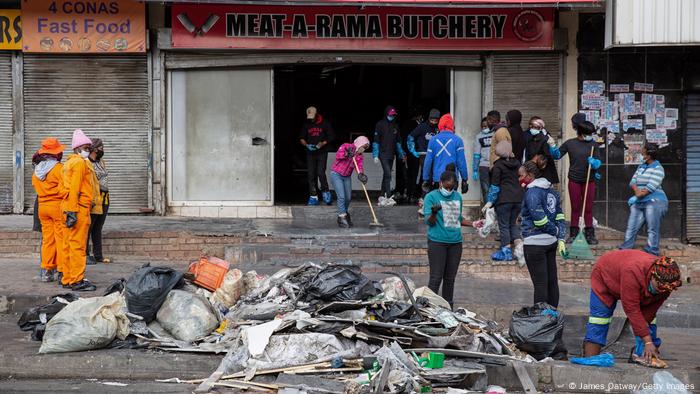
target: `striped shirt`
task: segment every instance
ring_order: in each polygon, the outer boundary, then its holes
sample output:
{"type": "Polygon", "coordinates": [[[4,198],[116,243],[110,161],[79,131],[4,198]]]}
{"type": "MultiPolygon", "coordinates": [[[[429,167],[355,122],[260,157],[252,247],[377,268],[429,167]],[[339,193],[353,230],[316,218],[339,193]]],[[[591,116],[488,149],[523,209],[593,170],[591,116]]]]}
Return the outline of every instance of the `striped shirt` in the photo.
{"type": "Polygon", "coordinates": [[[646,202],[653,199],[668,201],[661,185],[665,176],[665,172],[663,166],[657,161],[655,161],[650,164],[644,163],[639,166],[632,178],[630,182],[630,186],[636,185],[639,188],[648,190],[649,194],[638,200],[638,202],[646,202]]]}

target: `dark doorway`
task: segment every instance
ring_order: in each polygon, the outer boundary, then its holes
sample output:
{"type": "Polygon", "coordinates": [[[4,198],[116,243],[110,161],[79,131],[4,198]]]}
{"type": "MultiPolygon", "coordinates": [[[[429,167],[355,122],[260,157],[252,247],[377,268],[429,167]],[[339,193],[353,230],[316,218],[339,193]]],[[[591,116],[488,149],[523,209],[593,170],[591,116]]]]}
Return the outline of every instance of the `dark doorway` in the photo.
{"type": "Polygon", "coordinates": [[[444,67],[369,65],[335,65],[301,66],[293,65],[276,67],[274,71],[275,78],[274,87],[275,179],[275,200],[277,204],[304,204],[308,197],[306,174],[306,152],[299,142],[299,134],[305,118],[305,111],[308,106],[315,106],[320,114],[331,123],[336,135],[334,143],[330,146],[329,157],[335,154],[338,146],[363,134],[372,140],[375,124],[382,116],[386,105],[395,105],[399,113],[399,122],[406,125],[402,133],[411,127],[409,122],[415,113],[421,113],[425,118],[430,108],[438,108],[444,113],[450,109],[450,68],[444,67]]]}

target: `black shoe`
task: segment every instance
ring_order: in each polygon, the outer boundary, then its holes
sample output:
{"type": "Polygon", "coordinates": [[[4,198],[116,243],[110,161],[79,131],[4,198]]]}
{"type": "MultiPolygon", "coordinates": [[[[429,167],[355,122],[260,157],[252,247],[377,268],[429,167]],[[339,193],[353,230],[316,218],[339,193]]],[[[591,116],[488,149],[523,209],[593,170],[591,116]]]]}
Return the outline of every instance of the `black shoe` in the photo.
{"type": "Polygon", "coordinates": [[[567,238],[566,243],[573,243],[574,240],[580,231],[578,227],[570,227],[569,234],[569,238],[567,238]]]}
{"type": "Polygon", "coordinates": [[[346,219],[349,226],[349,227],[353,227],[354,225],[351,219],[351,215],[350,217],[349,213],[346,213],[346,219]]]}
{"type": "Polygon", "coordinates": [[[592,227],[588,227],[584,229],[584,232],[586,240],[589,245],[597,245],[600,243],[599,242],[596,238],[595,233],[595,229],[592,227]]]}
{"type": "Polygon", "coordinates": [[[347,219],[347,215],[339,215],[337,221],[340,228],[349,228],[350,226],[350,225],[347,219]]]}
{"type": "Polygon", "coordinates": [[[60,285],[62,285],[62,281],[63,273],[61,272],[56,272],[54,280],[60,285]]]}
{"type": "Polygon", "coordinates": [[[95,291],[97,287],[87,280],[84,279],[79,282],[76,283],[71,286],[72,291],[95,291]]]}
{"type": "Polygon", "coordinates": [[[74,285],[68,284],[60,284],[61,287],[65,289],[72,289],[72,286],[74,285]]]}
{"type": "Polygon", "coordinates": [[[86,265],[95,265],[97,264],[97,260],[93,257],[91,256],[87,256],[86,261],[86,265]]]}

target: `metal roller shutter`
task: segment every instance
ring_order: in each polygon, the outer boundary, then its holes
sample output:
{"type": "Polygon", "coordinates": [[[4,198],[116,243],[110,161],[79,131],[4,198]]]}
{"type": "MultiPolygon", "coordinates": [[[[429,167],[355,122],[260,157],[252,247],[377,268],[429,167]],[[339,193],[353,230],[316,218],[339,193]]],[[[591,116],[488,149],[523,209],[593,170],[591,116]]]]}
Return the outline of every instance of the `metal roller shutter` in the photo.
{"type": "Polygon", "coordinates": [[[686,205],[685,212],[685,231],[687,241],[691,243],[700,243],[700,94],[692,94],[687,97],[686,108],[686,141],[685,145],[686,151],[686,183],[687,181],[685,201],[686,205]]]}
{"type": "Polygon", "coordinates": [[[0,213],[7,213],[12,212],[12,189],[13,185],[12,164],[12,160],[15,156],[12,152],[12,127],[14,122],[12,120],[12,52],[0,53],[0,213]]]}
{"type": "Polygon", "coordinates": [[[504,121],[507,110],[517,109],[523,113],[523,128],[527,129],[527,123],[532,116],[540,116],[546,123],[546,129],[557,138],[561,138],[562,72],[562,58],[560,54],[544,53],[536,53],[532,54],[513,54],[495,55],[493,63],[493,94],[494,108],[501,112],[504,121]]]}
{"type": "Polygon", "coordinates": [[[73,129],[82,128],[89,137],[102,137],[105,147],[105,159],[110,173],[109,182],[111,201],[110,212],[121,213],[134,213],[149,206],[148,196],[149,146],[149,113],[147,56],[55,56],[25,55],[24,60],[25,161],[25,206],[31,210],[35,196],[31,181],[31,157],[45,137],[56,137],[70,149],[73,129]]]}

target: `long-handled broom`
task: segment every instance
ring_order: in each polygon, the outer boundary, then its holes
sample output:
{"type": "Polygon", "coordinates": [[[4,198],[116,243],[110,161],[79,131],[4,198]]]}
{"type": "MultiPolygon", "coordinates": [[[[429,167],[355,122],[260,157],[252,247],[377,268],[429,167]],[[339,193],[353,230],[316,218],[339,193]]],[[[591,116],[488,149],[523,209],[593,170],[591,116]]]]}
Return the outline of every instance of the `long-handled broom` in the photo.
{"type": "MultiPolygon", "coordinates": [[[[370,229],[371,228],[384,227],[384,225],[379,222],[378,221],[374,210],[371,201],[364,183],[360,182],[365,195],[374,221],[369,224],[370,229]]],[[[360,172],[359,167],[354,156],[352,156],[352,159],[356,170],[359,175],[360,172]]]]}
{"type": "MultiPolygon", "coordinates": [[[[568,255],[567,258],[581,260],[593,260],[594,256],[586,239],[583,231],[579,231],[579,232],[568,251],[568,255]]],[[[579,228],[586,227],[581,225],[581,221],[585,216],[586,203],[587,199],[588,185],[590,177],[591,166],[589,162],[585,187],[582,211],[581,216],[577,217],[579,228]]],[[[590,157],[593,157],[595,147],[594,145],[591,149],[590,157]]]]}

